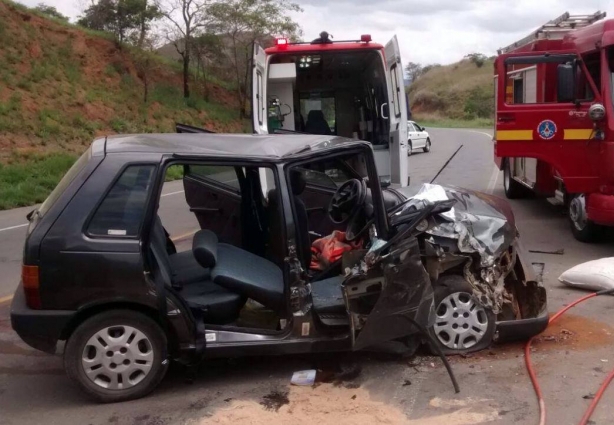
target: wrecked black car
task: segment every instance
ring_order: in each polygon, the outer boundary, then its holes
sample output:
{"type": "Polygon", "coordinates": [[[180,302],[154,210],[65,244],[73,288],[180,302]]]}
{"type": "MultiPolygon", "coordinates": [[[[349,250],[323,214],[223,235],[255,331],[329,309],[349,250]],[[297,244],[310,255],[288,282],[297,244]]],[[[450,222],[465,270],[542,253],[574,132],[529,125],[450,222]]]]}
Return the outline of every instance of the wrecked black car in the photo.
{"type": "Polygon", "coordinates": [[[547,324],[545,292],[526,260],[509,207],[502,201],[478,193],[429,185],[412,197],[406,189],[381,189],[370,143],[328,136],[300,135],[265,135],[166,134],[114,136],[95,140],[43,204],[29,215],[30,224],[24,250],[22,278],[11,308],[12,326],[25,342],[38,349],[54,354],[59,341],[65,341],[63,357],[67,374],[87,393],[103,403],[131,399],[150,393],[163,378],[171,359],[193,365],[208,357],[356,350],[413,351],[421,341],[431,341],[432,348],[450,353],[478,350],[497,340],[528,337],[540,332],[547,324]],[[172,203],[170,216],[160,209],[166,177],[180,169],[184,190],[171,193],[184,199],[172,203]],[[192,226],[197,228],[178,238],[168,232],[172,228],[192,226]]]}

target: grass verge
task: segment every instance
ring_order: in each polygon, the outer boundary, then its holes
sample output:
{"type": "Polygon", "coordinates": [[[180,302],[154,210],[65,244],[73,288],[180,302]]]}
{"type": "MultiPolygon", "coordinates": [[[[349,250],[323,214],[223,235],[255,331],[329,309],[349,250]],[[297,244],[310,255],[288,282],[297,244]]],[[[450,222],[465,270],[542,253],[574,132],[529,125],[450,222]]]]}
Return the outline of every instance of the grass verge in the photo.
{"type": "Polygon", "coordinates": [[[46,155],[30,155],[26,158],[16,156],[12,157],[8,164],[0,164],[0,210],[26,206],[42,202],[48,195],[78,157],[64,153],[55,153],[46,155]]]}
{"type": "Polygon", "coordinates": [[[478,118],[469,120],[446,118],[436,115],[432,115],[416,115],[412,117],[412,120],[417,122],[424,127],[455,128],[469,128],[492,129],[494,125],[494,121],[492,119],[484,118],[478,118]]]}

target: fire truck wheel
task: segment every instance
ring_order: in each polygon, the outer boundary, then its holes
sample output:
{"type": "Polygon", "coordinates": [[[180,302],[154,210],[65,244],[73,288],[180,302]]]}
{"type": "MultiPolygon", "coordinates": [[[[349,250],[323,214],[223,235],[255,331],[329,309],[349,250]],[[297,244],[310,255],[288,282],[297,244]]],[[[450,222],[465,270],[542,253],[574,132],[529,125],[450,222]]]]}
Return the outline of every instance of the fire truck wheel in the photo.
{"type": "Polygon", "coordinates": [[[412,154],[412,152],[413,148],[412,143],[410,139],[408,142],[408,151],[407,156],[411,156],[412,154]]]}
{"type": "Polygon", "coordinates": [[[431,143],[430,138],[427,138],[426,143],[423,149],[423,150],[425,153],[430,152],[431,148],[431,143]]]}
{"type": "Polygon", "coordinates": [[[568,216],[572,232],[576,240],[587,243],[598,242],[603,234],[603,230],[602,226],[596,224],[587,218],[584,194],[574,195],[568,205],[568,216]]]}
{"type": "Polygon", "coordinates": [[[527,197],[528,191],[523,185],[512,178],[512,172],[510,162],[508,158],[504,158],[504,189],[507,199],[518,199],[527,197]]]}

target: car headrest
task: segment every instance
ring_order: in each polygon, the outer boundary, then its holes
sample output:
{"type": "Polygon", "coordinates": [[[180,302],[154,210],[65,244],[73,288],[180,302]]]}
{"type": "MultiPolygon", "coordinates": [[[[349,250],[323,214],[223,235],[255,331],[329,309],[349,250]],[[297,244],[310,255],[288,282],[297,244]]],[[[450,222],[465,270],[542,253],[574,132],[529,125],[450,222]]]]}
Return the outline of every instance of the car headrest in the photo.
{"type": "Polygon", "coordinates": [[[325,117],[324,116],[323,111],[319,110],[310,110],[308,114],[308,121],[325,121],[325,117]]]}
{"type": "Polygon", "coordinates": [[[208,230],[200,230],[194,235],[192,252],[195,258],[200,265],[205,268],[213,268],[217,262],[217,252],[218,238],[214,233],[208,230]]]}
{"type": "Polygon", "coordinates": [[[296,170],[290,171],[290,183],[291,189],[293,194],[298,196],[304,191],[306,184],[306,180],[302,172],[296,170]]]}

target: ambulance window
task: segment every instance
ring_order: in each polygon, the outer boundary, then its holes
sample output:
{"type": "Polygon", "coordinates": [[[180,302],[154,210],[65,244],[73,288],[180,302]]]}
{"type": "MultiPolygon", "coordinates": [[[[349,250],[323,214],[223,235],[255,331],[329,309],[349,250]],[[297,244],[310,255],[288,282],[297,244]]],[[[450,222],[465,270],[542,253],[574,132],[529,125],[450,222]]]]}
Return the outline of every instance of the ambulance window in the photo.
{"type": "Polygon", "coordinates": [[[263,112],[262,86],[262,75],[260,71],[257,71],[257,79],[256,86],[257,96],[257,100],[258,104],[253,106],[258,108],[258,112],[257,110],[258,122],[263,125],[262,111],[263,112]]]}
{"type": "Polygon", "coordinates": [[[400,109],[400,91],[397,72],[397,64],[395,63],[390,69],[393,85],[393,97],[392,101],[394,108],[394,112],[396,117],[400,117],[401,114],[400,109]]]}

